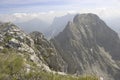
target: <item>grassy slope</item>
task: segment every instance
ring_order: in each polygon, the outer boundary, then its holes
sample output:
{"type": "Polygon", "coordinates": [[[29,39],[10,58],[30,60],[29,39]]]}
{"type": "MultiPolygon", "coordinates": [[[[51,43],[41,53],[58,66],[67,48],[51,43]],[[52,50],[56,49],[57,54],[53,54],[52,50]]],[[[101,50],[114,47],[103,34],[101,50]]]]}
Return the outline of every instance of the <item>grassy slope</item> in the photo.
{"type": "MultiPolygon", "coordinates": [[[[25,66],[25,62],[23,58],[24,57],[22,57],[19,55],[15,53],[7,53],[9,54],[4,53],[0,53],[0,80],[99,80],[95,77],[93,76],[75,77],[74,75],[74,77],[70,75],[64,75],[54,74],[52,73],[39,70],[31,71],[28,73],[26,73],[25,69],[24,71],[25,66]]],[[[5,50],[4,52],[6,52],[5,50]]]]}

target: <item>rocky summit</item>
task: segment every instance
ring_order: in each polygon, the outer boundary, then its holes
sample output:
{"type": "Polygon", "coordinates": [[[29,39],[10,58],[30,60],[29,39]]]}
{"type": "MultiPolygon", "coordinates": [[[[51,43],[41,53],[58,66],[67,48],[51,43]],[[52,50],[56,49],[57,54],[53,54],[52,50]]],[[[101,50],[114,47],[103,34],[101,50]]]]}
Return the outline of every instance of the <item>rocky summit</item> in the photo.
{"type": "Polygon", "coordinates": [[[26,71],[27,70],[30,69],[28,70],[32,69],[32,68],[31,64],[28,63],[31,63],[36,65],[37,66],[33,68],[40,68],[42,70],[46,71],[51,72],[51,70],[58,70],[61,65],[63,61],[59,57],[57,54],[55,49],[53,45],[46,39],[45,39],[43,34],[39,32],[33,32],[29,34],[27,34],[15,25],[9,22],[10,23],[1,23],[0,26],[0,52],[3,53],[16,53],[23,56],[26,63],[24,64],[27,65],[26,71]],[[28,66],[30,67],[27,67],[27,66],[30,65],[28,66]],[[59,64],[60,62],[61,64],[59,64]]]}
{"type": "Polygon", "coordinates": [[[51,40],[55,46],[58,52],[66,63],[66,67],[64,71],[68,73],[79,75],[85,75],[89,74],[96,75],[100,77],[103,77],[104,80],[118,80],[120,79],[119,74],[120,76],[120,67],[118,66],[116,61],[120,59],[120,40],[116,32],[109,28],[98,16],[94,14],[89,13],[87,14],[78,14],[74,17],[73,22],[68,22],[67,26],[65,28],[58,36],[54,37],[55,38],[51,40]]]}

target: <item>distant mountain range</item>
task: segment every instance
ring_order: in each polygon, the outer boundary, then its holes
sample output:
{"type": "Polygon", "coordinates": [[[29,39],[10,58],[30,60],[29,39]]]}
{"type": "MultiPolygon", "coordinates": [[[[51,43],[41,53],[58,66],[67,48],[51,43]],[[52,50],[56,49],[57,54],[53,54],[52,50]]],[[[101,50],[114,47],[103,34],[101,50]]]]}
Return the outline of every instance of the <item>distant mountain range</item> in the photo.
{"type": "MultiPolygon", "coordinates": [[[[38,18],[33,18],[29,20],[25,20],[25,22],[23,19],[19,18],[16,17],[14,22],[13,20],[13,24],[14,23],[24,30],[29,33],[33,31],[39,31],[43,33],[46,37],[50,39],[51,38],[57,35],[59,34],[57,33],[60,33],[65,27],[68,21],[72,21],[72,20],[75,15],[76,14],[67,14],[65,15],[60,17],[56,17],[53,19],[53,23],[51,20],[52,23],[48,23],[47,21],[44,21],[38,18]]],[[[120,27],[119,22],[120,24],[120,19],[119,17],[115,17],[111,18],[107,17],[107,18],[103,16],[104,14],[102,15],[102,19],[107,23],[108,26],[109,24],[109,27],[116,31],[120,36],[120,29],[119,25],[120,27]]]]}
{"type": "Polygon", "coordinates": [[[62,31],[63,31],[63,30],[68,22],[68,21],[72,21],[74,16],[75,15],[69,14],[66,15],[61,17],[55,17],[52,23],[48,29],[46,33],[46,36],[49,38],[51,38],[57,35],[62,31]]]}
{"type": "Polygon", "coordinates": [[[22,22],[18,23],[20,22],[15,22],[16,26],[17,25],[24,30],[29,33],[35,31],[39,31],[43,33],[45,33],[50,25],[50,24],[44,21],[37,18],[34,18],[34,19],[26,21],[27,22],[22,22]]]}

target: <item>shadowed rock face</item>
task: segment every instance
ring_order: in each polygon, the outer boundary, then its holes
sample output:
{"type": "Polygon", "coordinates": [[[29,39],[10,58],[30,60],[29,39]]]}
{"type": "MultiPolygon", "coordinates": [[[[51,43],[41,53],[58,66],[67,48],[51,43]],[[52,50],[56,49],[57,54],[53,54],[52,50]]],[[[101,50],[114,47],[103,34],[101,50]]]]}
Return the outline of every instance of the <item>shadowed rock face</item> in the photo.
{"type": "Polygon", "coordinates": [[[100,19],[95,15],[89,14],[87,15],[80,15],[82,16],[77,15],[75,19],[74,17],[74,23],[79,23],[86,27],[88,27],[89,30],[91,30],[93,37],[96,41],[96,42],[99,46],[104,47],[105,50],[110,53],[110,55],[114,58],[112,59],[119,60],[120,60],[120,40],[117,33],[111,29],[100,19]]]}
{"type": "Polygon", "coordinates": [[[120,48],[120,41],[117,34],[106,25],[97,15],[88,13],[90,14],[83,14],[79,15],[79,14],[74,17],[73,22],[68,22],[68,23],[65,29],[57,36],[53,39],[51,40],[54,44],[59,53],[67,64],[67,68],[64,70],[68,73],[75,74],[95,74],[98,76],[103,76],[105,80],[119,80],[120,77],[117,75],[120,75],[120,69],[116,63],[113,59],[118,60],[120,59],[120,54],[119,56],[120,48]]]}

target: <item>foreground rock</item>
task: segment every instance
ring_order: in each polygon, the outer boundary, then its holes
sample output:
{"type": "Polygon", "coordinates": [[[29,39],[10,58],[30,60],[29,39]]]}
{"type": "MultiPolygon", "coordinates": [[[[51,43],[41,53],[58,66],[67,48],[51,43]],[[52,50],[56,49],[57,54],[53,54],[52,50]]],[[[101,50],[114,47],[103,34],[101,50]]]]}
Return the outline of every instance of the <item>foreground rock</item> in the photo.
{"type": "MultiPolygon", "coordinates": [[[[51,72],[51,69],[56,70],[60,70],[60,69],[62,65],[61,65],[63,61],[62,58],[61,58],[58,56],[54,47],[50,42],[46,40],[42,34],[43,33],[35,32],[34,32],[29,35],[25,33],[25,32],[20,29],[15,25],[11,23],[1,23],[0,26],[0,49],[1,53],[11,53],[11,51],[15,51],[14,52],[23,56],[24,56],[25,60],[26,61],[30,61],[30,64],[32,61],[32,63],[37,65],[36,68],[38,67],[39,68],[42,70],[51,72]]],[[[29,70],[31,66],[31,65],[26,63],[26,66],[29,66],[27,70],[29,70]]]]}

